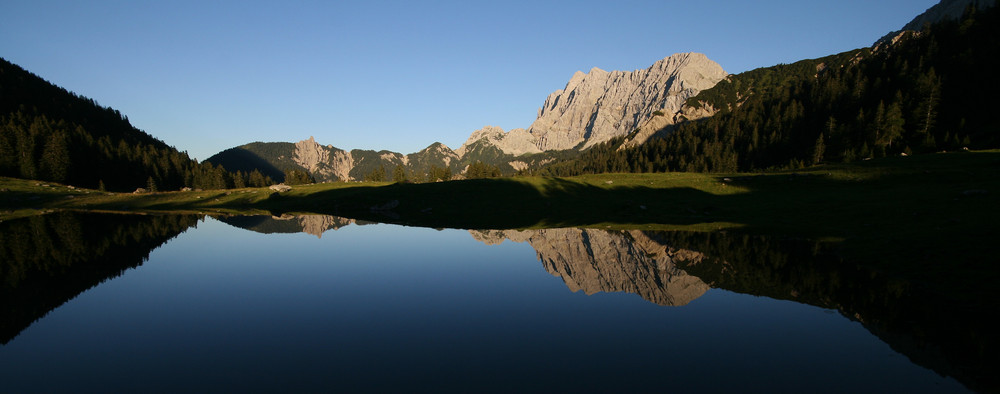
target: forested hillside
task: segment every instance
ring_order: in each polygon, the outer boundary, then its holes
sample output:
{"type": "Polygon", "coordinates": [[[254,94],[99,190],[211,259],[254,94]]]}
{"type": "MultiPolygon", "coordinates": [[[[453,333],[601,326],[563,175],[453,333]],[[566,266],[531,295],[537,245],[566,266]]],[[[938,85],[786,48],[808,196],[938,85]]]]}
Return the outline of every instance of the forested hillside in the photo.
{"type": "Polygon", "coordinates": [[[181,152],[131,125],[126,117],[116,110],[101,106],[93,100],[75,94],[52,84],[0,57],[0,176],[5,176],[65,183],[83,187],[129,192],[139,187],[155,190],[176,190],[186,186],[196,188],[215,189],[246,185],[250,176],[241,173],[233,174],[218,166],[197,163],[181,152]]]}
{"type": "Polygon", "coordinates": [[[635,148],[619,149],[621,138],[593,148],[576,159],[550,165],[540,173],[554,175],[612,172],[706,171],[750,171],[778,168],[794,168],[826,161],[846,162],[881,156],[1000,146],[997,130],[1000,122],[993,112],[1000,102],[990,87],[1000,86],[996,71],[1000,65],[1000,47],[997,8],[981,11],[970,8],[962,19],[927,26],[922,32],[908,32],[870,49],[861,49],[823,58],[753,70],[730,77],[687,101],[689,106],[711,105],[721,111],[713,117],[677,125],[673,132],[635,148]]]}

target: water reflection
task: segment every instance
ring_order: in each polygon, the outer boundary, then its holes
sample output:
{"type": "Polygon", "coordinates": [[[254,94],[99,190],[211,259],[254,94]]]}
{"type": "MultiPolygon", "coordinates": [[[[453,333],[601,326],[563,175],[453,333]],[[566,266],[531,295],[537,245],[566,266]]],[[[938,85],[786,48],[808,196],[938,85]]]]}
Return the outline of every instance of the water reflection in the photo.
{"type": "Polygon", "coordinates": [[[843,261],[829,246],[813,241],[724,232],[705,233],[639,231],[612,231],[585,229],[548,229],[544,230],[470,230],[475,239],[490,245],[500,244],[505,240],[528,243],[534,248],[546,271],[561,278],[570,290],[593,294],[599,292],[630,292],[659,305],[682,306],[701,296],[711,287],[740,293],[798,302],[838,311],[841,315],[856,321],[912,361],[945,376],[952,376],[977,389],[998,388],[998,382],[995,374],[997,342],[994,327],[982,316],[991,312],[948,300],[946,296],[928,293],[912,283],[843,261]]]}
{"type": "Polygon", "coordinates": [[[248,216],[219,216],[215,219],[233,226],[265,234],[280,233],[307,233],[322,239],[323,233],[329,230],[336,230],[351,224],[367,224],[363,221],[359,222],[353,219],[327,215],[293,215],[286,214],[279,216],[258,215],[248,216]]]}
{"type": "Polygon", "coordinates": [[[581,291],[589,295],[601,292],[623,292],[634,293],[651,302],[667,306],[682,306],[703,295],[711,287],[699,278],[688,274],[677,266],[678,261],[700,261],[706,257],[698,251],[676,248],[660,243],[641,231],[609,231],[585,229],[545,229],[541,230],[471,230],[472,237],[489,245],[499,244],[505,240],[516,242],[526,242],[534,248],[545,270],[551,274],[560,277],[572,292],[581,291]]]}
{"type": "Polygon", "coordinates": [[[149,252],[197,223],[200,217],[193,215],[116,215],[68,212],[61,212],[0,223],[0,339],[0,344],[7,344],[23,330],[52,310],[86,290],[142,264],[149,257],[149,252]]]}
{"type": "MultiPolygon", "coordinates": [[[[588,294],[621,292],[633,293],[654,304],[683,307],[704,296],[712,288],[808,304],[834,310],[857,322],[915,363],[956,378],[975,389],[990,390],[998,387],[994,376],[996,340],[982,317],[994,313],[951,304],[940,296],[922,293],[915,285],[846,263],[821,243],[804,240],[782,239],[737,233],[702,233],[594,230],[590,229],[548,229],[540,230],[469,230],[472,239],[491,246],[509,241],[531,245],[545,271],[560,278],[570,291],[588,294]]],[[[199,222],[198,215],[155,216],[109,215],[65,212],[0,223],[0,343],[6,344],[35,321],[82,292],[143,263],[151,251],[199,222]]],[[[302,232],[318,237],[353,224],[369,224],[335,216],[312,215],[304,216],[232,216],[216,218],[225,224],[265,234],[302,232]]],[[[419,286],[422,279],[415,269],[413,279],[398,282],[407,286],[419,286]]]]}

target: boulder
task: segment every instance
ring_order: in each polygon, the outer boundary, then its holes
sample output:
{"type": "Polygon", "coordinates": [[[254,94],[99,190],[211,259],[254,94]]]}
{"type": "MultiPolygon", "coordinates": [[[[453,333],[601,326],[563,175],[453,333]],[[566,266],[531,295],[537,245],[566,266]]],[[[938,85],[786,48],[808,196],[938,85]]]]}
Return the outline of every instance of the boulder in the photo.
{"type": "Polygon", "coordinates": [[[282,192],[286,192],[292,190],[292,187],[289,186],[282,183],[281,184],[271,185],[269,189],[280,193],[282,192]]]}

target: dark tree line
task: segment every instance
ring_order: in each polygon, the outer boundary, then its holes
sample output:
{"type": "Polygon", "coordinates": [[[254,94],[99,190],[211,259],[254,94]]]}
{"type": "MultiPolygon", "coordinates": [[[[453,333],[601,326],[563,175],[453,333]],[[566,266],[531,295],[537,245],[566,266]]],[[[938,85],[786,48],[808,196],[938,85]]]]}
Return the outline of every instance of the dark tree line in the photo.
{"type": "Polygon", "coordinates": [[[664,138],[654,139],[636,148],[618,149],[624,139],[616,139],[586,151],[579,158],[550,165],[540,172],[549,176],[609,172],[716,171],[721,172],[795,168],[826,161],[847,162],[882,156],[974,148],[994,148],[1000,144],[996,131],[1000,123],[992,111],[999,103],[990,87],[1000,85],[996,71],[1000,63],[1000,30],[996,8],[980,12],[971,7],[961,20],[930,25],[917,34],[907,33],[899,42],[791,64],[758,69],[732,76],[688,101],[691,106],[709,105],[721,111],[711,118],[679,124],[664,138]]]}
{"type": "Polygon", "coordinates": [[[212,189],[268,185],[271,181],[261,174],[239,172],[233,173],[210,163],[200,164],[190,158],[186,152],[181,152],[131,125],[126,117],[116,110],[100,106],[93,100],[76,95],[52,84],[4,59],[0,59],[0,176],[6,176],[66,183],[89,188],[128,191],[141,187],[162,190],[175,190],[185,187],[212,189]]]}

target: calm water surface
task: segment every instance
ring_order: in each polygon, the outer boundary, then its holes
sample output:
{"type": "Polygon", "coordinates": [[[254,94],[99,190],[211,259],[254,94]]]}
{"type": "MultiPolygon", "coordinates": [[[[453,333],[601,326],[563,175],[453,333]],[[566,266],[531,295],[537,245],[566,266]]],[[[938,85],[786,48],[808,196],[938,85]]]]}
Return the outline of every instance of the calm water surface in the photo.
{"type": "MultiPolygon", "coordinates": [[[[264,218],[199,219],[191,217],[148,226],[140,219],[105,246],[99,265],[120,258],[127,266],[81,272],[54,257],[37,257],[57,279],[32,280],[30,268],[6,268],[5,334],[0,351],[0,392],[311,391],[337,389],[348,391],[480,391],[869,392],[964,392],[964,385],[911,361],[858,322],[831,308],[718,289],[681,267],[713,272],[709,256],[643,233],[564,229],[529,232],[444,230],[361,223],[330,217],[276,220],[264,218]],[[90,278],[91,282],[58,279],[60,274],[90,278]],[[44,299],[46,293],[53,299],[34,306],[28,300],[44,299]]],[[[19,235],[6,226],[7,257],[24,253],[12,246],[47,237],[57,243],[78,237],[77,243],[100,244],[91,224],[115,219],[85,217],[39,224],[19,235]]]]}

